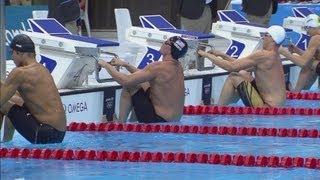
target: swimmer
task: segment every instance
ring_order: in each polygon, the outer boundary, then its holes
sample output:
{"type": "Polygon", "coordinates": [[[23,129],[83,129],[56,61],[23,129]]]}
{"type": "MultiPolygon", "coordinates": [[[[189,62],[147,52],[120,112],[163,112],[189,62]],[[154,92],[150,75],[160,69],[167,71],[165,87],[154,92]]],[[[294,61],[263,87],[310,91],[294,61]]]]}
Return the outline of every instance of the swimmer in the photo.
{"type": "Polygon", "coordinates": [[[137,121],[144,123],[156,123],[172,121],[179,121],[183,113],[184,99],[184,76],[182,67],[178,59],[184,56],[187,52],[188,46],[185,40],[177,36],[173,36],[162,44],[160,51],[163,57],[161,61],[152,63],[148,65],[143,69],[138,69],[120,59],[113,59],[110,64],[100,59],[99,64],[108,71],[108,72],[119,84],[123,86],[120,102],[119,122],[126,122],[129,114],[132,109],[133,108],[137,121]],[[120,66],[125,67],[131,74],[129,75],[118,72],[115,67],[119,67],[120,66]]]}
{"type": "Polygon", "coordinates": [[[248,56],[239,59],[235,59],[221,52],[215,51],[206,52],[201,50],[197,51],[200,55],[208,58],[216,65],[229,72],[231,72],[225,82],[221,92],[218,104],[221,105],[226,105],[237,102],[240,98],[246,106],[256,107],[261,106],[281,106],[285,103],[286,97],[285,81],[283,68],[278,51],[279,46],[285,40],[285,30],[280,26],[270,26],[263,36],[263,49],[255,52],[248,56]],[[254,77],[246,71],[253,71],[255,79],[254,77]]]}
{"type": "Polygon", "coordinates": [[[300,72],[298,80],[294,91],[308,90],[313,84],[316,80],[316,78],[320,76],[320,19],[318,15],[314,14],[309,14],[305,19],[305,28],[308,34],[311,38],[308,47],[304,52],[300,49],[292,44],[289,48],[281,47],[279,49],[280,54],[281,54],[298,66],[302,68],[300,72]]]}
{"type": "Polygon", "coordinates": [[[16,130],[26,139],[31,143],[37,144],[56,143],[61,143],[64,138],[66,129],[66,118],[59,93],[52,77],[46,68],[35,60],[35,47],[33,41],[26,35],[21,34],[14,37],[10,45],[12,52],[13,60],[16,66],[10,73],[3,84],[0,84],[0,111],[7,116],[16,130]],[[20,95],[23,101],[19,100],[20,95]]]}

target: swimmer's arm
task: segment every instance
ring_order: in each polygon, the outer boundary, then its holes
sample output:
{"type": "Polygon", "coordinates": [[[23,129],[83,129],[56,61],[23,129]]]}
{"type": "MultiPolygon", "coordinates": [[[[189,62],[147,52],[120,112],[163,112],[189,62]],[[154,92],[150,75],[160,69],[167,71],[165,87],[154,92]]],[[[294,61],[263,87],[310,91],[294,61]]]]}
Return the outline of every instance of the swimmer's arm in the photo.
{"type": "Polygon", "coordinates": [[[131,73],[133,73],[138,71],[141,70],[128,63],[126,63],[122,66],[124,67],[131,73]]]}
{"type": "Polygon", "coordinates": [[[312,37],[310,41],[309,45],[306,51],[303,52],[302,55],[295,55],[291,53],[288,51],[283,51],[285,50],[280,51],[280,53],[291,61],[295,64],[301,67],[310,66],[311,62],[312,62],[314,55],[317,49],[320,45],[320,36],[316,36],[318,37],[312,37]]]}
{"type": "Polygon", "coordinates": [[[116,81],[121,85],[124,86],[130,86],[137,85],[141,83],[146,82],[154,78],[155,76],[156,71],[152,71],[149,69],[153,68],[154,65],[150,65],[145,68],[145,69],[137,71],[135,73],[128,75],[118,72],[113,66],[108,63],[107,63],[104,61],[99,61],[99,64],[108,71],[108,72],[114,79],[116,81]]]}
{"type": "Polygon", "coordinates": [[[24,76],[22,70],[15,68],[17,69],[13,69],[11,73],[9,75],[4,83],[4,84],[1,85],[0,90],[0,106],[2,106],[7,102],[8,102],[11,97],[15,94],[18,88],[21,81],[22,81],[22,77],[24,76]]]}
{"type": "Polygon", "coordinates": [[[256,53],[247,57],[239,59],[236,61],[231,61],[233,62],[227,61],[226,61],[223,59],[212,54],[204,52],[205,51],[199,50],[198,52],[200,56],[206,57],[210,60],[216,65],[229,72],[236,72],[242,70],[246,70],[251,68],[255,66],[257,62],[254,60],[259,58],[255,56],[257,56],[260,55],[256,53]]]}
{"type": "Polygon", "coordinates": [[[133,72],[139,71],[139,69],[133,66],[127,62],[119,58],[115,58],[111,60],[110,64],[114,66],[123,67],[124,67],[131,73],[135,73],[133,72]]]}
{"type": "Polygon", "coordinates": [[[236,60],[236,59],[226,54],[219,51],[214,50],[211,50],[207,52],[216,56],[220,56],[222,59],[232,62],[236,60]]]}
{"type": "Polygon", "coordinates": [[[304,52],[305,51],[301,49],[294,45],[292,47],[293,52],[299,54],[297,55],[302,55],[304,52]]]}

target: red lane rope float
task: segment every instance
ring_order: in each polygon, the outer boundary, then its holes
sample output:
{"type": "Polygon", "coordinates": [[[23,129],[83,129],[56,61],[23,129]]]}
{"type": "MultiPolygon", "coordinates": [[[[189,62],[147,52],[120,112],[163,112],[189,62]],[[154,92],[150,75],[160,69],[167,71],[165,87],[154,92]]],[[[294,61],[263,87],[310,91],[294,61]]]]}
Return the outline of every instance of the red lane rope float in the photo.
{"type": "Polygon", "coordinates": [[[93,150],[89,150],[55,149],[38,149],[16,148],[0,148],[0,158],[25,158],[40,159],[71,160],[81,160],[104,161],[118,161],[141,162],[154,162],[177,163],[190,163],[213,164],[241,166],[258,167],[270,167],[293,168],[291,167],[301,168],[320,169],[320,159],[313,157],[301,158],[303,157],[275,156],[269,156],[259,155],[259,156],[235,154],[236,155],[228,154],[204,153],[165,152],[149,152],[145,151],[141,152],[137,151],[115,151],[93,150]]]}
{"type": "Polygon", "coordinates": [[[72,131],[121,131],[130,132],[153,133],[182,133],[205,134],[232,135],[235,136],[264,136],[287,137],[314,138],[320,138],[320,130],[314,129],[306,129],[284,128],[273,128],[253,127],[215,126],[208,126],[186,125],[157,124],[130,124],[108,123],[102,123],[98,124],[92,123],[80,123],[72,122],[67,128],[67,130],[72,131]]]}
{"type": "Polygon", "coordinates": [[[287,92],[287,99],[297,99],[312,100],[320,100],[320,93],[314,92],[287,92]]]}
{"type": "Polygon", "coordinates": [[[208,115],[212,114],[231,115],[245,115],[249,114],[260,115],[314,115],[320,115],[320,108],[305,108],[283,107],[253,107],[231,106],[209,106],[199,105],[195,106],[189,105],[190,106],[185,106],[183,112],[186,115],[208,115]]]}

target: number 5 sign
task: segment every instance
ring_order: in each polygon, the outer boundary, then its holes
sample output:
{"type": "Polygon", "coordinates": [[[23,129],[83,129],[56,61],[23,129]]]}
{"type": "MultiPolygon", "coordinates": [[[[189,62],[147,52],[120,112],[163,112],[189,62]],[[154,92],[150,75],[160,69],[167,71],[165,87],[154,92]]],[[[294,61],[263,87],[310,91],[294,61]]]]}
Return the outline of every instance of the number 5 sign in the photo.
{"type": "Polygon", "coordinates": [[[161,56],[161,53],[158,51],[152,48],[148,47],[147,48],[147,52],[141,61],[138,67],[139,69],[143,69],[145,67],[149,64],[151,63],[159,60],[161,56]]]}
{"type": "Polygon", "coordinates": [[[226,54],[232,57],[237,59],[243,51],[245,47],[245,44],[242,43],[234,40],[232,40],[232,42],[227,51],[226,54]]]}

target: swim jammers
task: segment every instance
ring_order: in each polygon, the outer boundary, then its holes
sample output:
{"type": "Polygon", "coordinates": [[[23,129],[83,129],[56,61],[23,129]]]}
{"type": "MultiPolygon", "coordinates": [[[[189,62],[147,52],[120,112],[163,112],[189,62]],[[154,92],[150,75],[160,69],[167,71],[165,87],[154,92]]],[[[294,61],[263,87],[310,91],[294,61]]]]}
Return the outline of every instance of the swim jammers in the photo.
{"type": "Polygon", "coordinates": [[[319,62],[316,67],[316,73],[319,77],[320,75],[320,62],[319,62]]]}
{"type": "Polygon", "coordinates": [[[262,106],[265,104],[260,95],[258,90],[257,89],[255,81],[250,82],[246,81],[243,81],[238,85],[237,90],[241,99],[245,105],[245,106],[254,107],[262,106]]]}
{"type": "Polygon", "coordinates": [[[17,131],[26,139],[31,143],[36,144],[60,143],[63,141],[65,135],[65,131],[60,131],[47,124],[41,123],[32,115],[31,114],[28,109],[24,106],[13,105],[9,112],[7,116],[10,120],[17,131]]]}
{"type": "Polygon", "coordinates": [[[136,115],[139,122],[144,123],[156,123],[167,122],[167,121],[158,115],[156,113],[153,105],[150,98],[150,89],[149,87],[146,91],[142,88],[140,88],[135,94],[131,96],[133,107],[136,115]]]}

